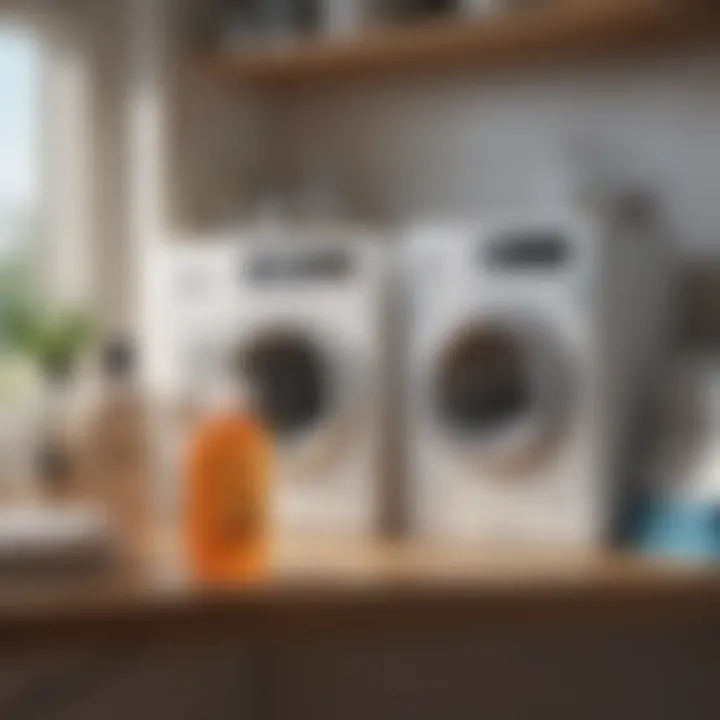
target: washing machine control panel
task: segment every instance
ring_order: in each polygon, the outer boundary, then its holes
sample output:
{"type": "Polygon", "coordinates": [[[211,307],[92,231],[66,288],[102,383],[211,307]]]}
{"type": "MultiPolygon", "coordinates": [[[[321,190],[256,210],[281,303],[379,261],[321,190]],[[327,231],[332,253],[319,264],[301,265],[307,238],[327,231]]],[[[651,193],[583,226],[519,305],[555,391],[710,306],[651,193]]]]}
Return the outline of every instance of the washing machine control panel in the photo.
{"type": "Polygon", "coordinates": [[[572,264],[572,246],[568,238],[563,232],[550,229],[541,230],[515,230],[498,233],[488,238],[484,238],[478,245],[478,259],[482,266],[494,270],[506,272],[554,272],[563,270],[572,264]]]}
{"type": "Polygon", "coordinates": [[[284,247],[282,252],[274,252],[270,250],[260,250],[244,259],[240,268],[241,281],[256,285],[275,285],[344,280],[352,276],[354,271],[351,254],[341,248],[323,248],[310,251],[306,249],[293,252],[284,247]]]}

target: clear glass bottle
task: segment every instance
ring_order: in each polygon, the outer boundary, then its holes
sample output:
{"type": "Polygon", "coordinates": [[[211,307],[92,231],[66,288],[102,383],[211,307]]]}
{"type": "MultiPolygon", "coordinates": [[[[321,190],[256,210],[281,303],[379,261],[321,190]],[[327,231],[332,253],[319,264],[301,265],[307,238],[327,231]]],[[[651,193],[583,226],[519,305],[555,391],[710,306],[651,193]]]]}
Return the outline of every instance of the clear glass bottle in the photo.
{"type": "Polygon", "coordinates": [[[136,379],[134,349],[131,342],[125,338],[115,338],[107,344],[102,355],[103,384],[99,406],[88,431],[82,477],[85,492],[106,504],[110,515],[129,544],[128,550],[140,552],[145,550],[144,544],[149,533],[151,466],[150,462],[149,421],[146,404],[136,379]]]}

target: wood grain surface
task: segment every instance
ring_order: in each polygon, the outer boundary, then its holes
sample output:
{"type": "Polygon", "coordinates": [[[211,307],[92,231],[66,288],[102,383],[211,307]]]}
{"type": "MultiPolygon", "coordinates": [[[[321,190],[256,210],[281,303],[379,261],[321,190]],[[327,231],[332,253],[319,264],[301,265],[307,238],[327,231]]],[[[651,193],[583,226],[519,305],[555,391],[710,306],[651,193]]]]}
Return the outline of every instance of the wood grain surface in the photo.
{"type": "Polygon", "coordinates": [[[0,635],[3,649],[34,646],[55,642],[114,644],[160,635],[167,639],[208,634],[282,643],[330,635],[400,631],[404,628],[456,627],[557,618],[569,622],[637,615],[638,621],[720,614],[720,575],[710,569],[620,555],[511,548],[482,549],[468,546],[440,546],[409,542],[354,541],[331,538],[278,543],[264,577],[212,588],[195,582],[183,564],[180,546],[172,533],[158,533],[142,563],[137,557],[89,577],[60,580],[36,578],[4,583],[0,592],[0,635]]]}
{"type": "Polygon", "coordinates": [[[428,21],[406,26],[372,28],[354,36],[279,41],[269,46],[224,51],[211,58],[207,64],[210,72],[226,80],[277,86],[343,80],[359,76],[381,77],[411,72],[431,73],[446,69],[490,70],[507,66],[533,67],[542,62],[576,62],[594,56],[619,57],[687,46],[720,36],[720,16],[711,2],[641,0],[559,3],[554,8],[500,13],[488,17],[428,21]]]}

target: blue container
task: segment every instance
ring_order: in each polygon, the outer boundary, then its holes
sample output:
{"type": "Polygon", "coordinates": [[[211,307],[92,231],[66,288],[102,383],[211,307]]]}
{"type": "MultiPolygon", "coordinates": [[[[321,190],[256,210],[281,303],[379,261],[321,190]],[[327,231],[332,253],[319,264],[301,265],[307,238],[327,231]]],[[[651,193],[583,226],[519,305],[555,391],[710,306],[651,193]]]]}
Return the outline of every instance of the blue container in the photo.
{"type": "Polygon", "coordinates": [[[720,558],[720,503],[714,503],[673,499],[651,499],[639,504],[634,531],[634,543],[637,548],[649,554],[681,558],[712,561],[720,558]]]}

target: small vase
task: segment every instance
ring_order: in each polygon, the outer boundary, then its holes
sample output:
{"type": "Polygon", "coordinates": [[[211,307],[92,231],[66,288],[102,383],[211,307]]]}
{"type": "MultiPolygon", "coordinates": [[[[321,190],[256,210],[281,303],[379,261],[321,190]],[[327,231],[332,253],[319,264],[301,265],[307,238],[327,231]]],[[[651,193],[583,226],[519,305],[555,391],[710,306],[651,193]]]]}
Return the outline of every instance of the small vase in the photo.
{"type": "Polygon", "coordinates": [[[43,492],[48,492],[53,495],[66,491],[73,480],[75,455],[72,435],[72,415],[71,408],[73,396],[73,374],[70,368],[61,367],[45,373],[43,418],[41,436],[36,459],[43,492]]]}
{"type": "Polygon", "coordinates": [[[25,495],[32,492],[35,485],[35,461],[40,443],[42,420],[42,378],[37,366],[29,359],[16,353],[0,351],[0,493],[3,497],[25,495]]]}

